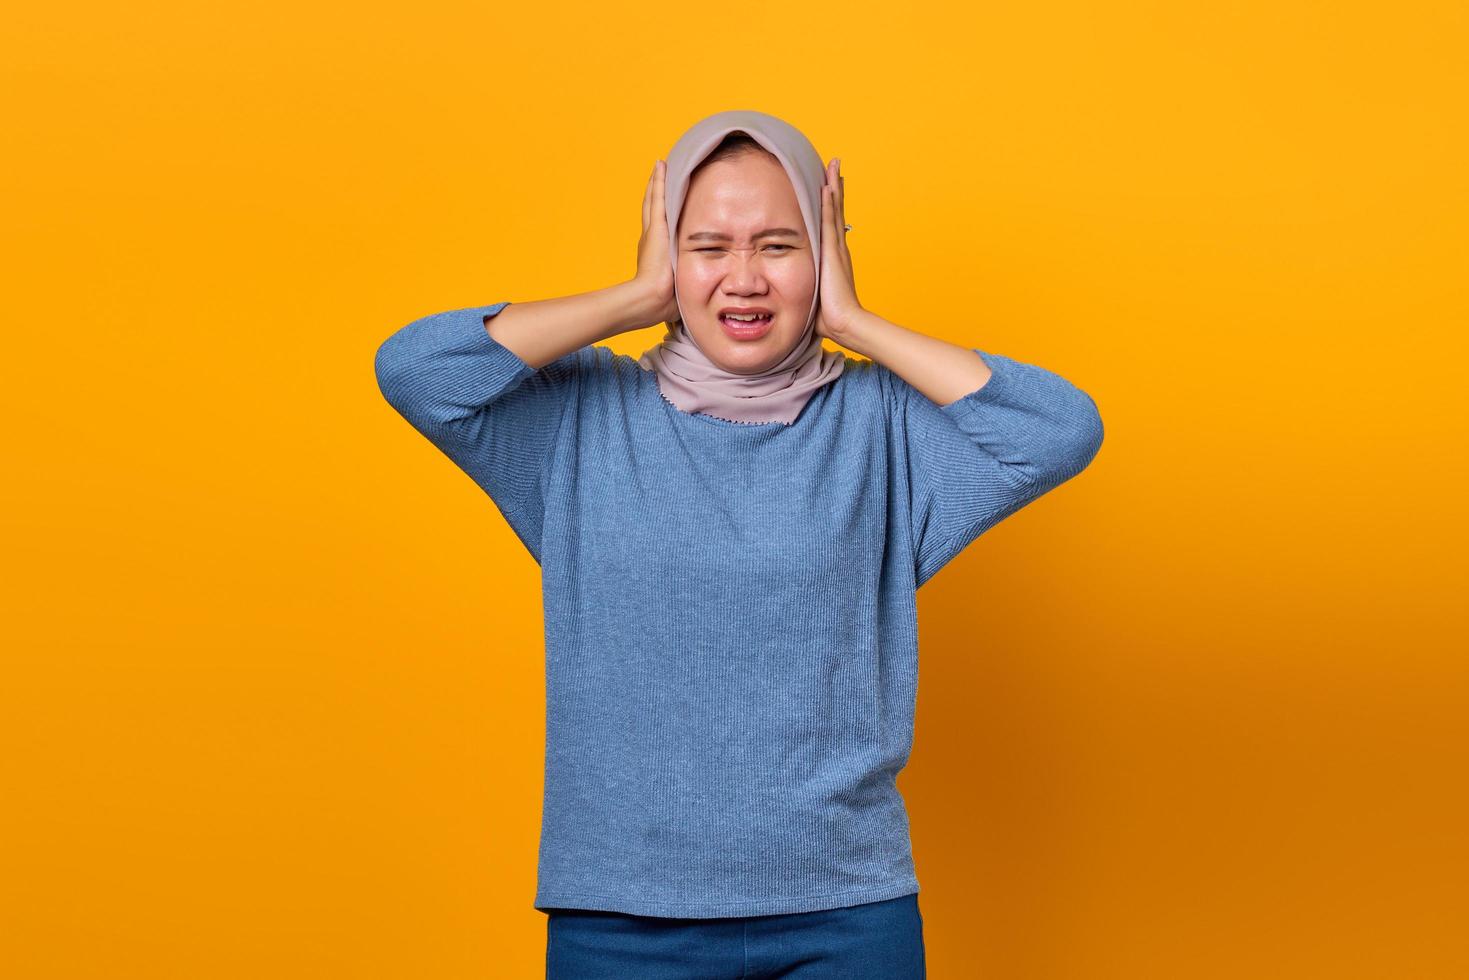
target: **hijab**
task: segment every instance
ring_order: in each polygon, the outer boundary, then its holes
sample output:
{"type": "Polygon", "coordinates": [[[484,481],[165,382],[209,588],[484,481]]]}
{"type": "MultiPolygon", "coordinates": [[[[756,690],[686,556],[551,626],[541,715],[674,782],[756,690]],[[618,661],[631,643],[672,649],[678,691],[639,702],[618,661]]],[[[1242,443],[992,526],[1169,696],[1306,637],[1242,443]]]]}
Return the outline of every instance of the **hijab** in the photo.
{"type": "Polygon", "coordinates": [[[706,414],[726,421],[750,423],[781,422],[790,425],[817,389],[841,376],[846,361],[843,353],[825,350],[815,330],[821,274],[821,198],[826,169],[812,143],[798,130],[779,118],[758,111],[732,110],[715,114],[696,123],[676,141],[666,160],[665,199],[671,259],[676,273],[679,253],[677,239],[678,221],[694,168],[732,132],[743,131],[776,157],[790,177],[806,226],[816,269],[815,292],[803,334],[786,356],[761,374],[745,375],[728,372],[711,360],[699,347],[684,324],[683,311],[675,289],[680,316],[669,324],[664,340],[640,356],[639,365],[655,373],[662,396],[681,411],[706,414]]]}

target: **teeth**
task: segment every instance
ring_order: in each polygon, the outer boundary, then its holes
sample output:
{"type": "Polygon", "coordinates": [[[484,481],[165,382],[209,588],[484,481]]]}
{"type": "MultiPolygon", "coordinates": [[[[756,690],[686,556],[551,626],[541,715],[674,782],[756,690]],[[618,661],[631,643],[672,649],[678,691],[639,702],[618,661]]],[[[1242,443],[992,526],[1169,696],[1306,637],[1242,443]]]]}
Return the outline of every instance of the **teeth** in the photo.
{"type": "Polygon", "coordinates": [[[728,313],[723,315],[728,319],[747,321],[755,321],[753,320],[768,318],[769,314],[742,314],[728,313]]]}

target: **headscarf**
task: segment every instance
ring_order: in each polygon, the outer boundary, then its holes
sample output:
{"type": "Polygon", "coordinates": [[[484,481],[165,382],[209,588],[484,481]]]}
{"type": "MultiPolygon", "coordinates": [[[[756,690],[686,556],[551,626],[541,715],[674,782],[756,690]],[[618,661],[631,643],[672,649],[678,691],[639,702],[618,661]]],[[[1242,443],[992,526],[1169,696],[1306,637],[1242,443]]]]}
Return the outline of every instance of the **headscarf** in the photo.
{"type": "Polygon", "coordinates": [[[684,323],[682,307],[675,290],[680,316],[669,324],[664,340],[640,356],[639,365],[656,373],[661,395],[681,411],[705,414],[728,421],[749,423],[780,422],[790,425],[816,390],[841,375],[846,362],[843,353],[825,350],[815,330],[821,273],[821,198],[826,169],[816,149],[801,132],[783,120],[758,111],[732,110],[714,114],[693,125],[673,146],[666,160],[666,210],[670,241],[670,255],[676,274],[678,257],[678,221],[694,168],[732,132],[743,131],[776,157],[789,175],[806,225],[816,270],[815,289],[808,320],[801,337],[784,358],[761,374],[739,375],[722,369],[700,350],[684,323]]]}

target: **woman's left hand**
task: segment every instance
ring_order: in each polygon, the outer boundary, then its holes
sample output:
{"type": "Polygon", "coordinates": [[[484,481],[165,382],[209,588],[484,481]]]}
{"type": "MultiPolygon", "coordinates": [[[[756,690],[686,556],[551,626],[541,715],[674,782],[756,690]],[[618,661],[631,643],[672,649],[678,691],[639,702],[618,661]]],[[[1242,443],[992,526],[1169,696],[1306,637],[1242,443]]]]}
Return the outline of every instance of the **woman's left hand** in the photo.
{"type": "Polygon", "coordinates": [[[846,243],[843,178],[839,172],[840,160],[835,158],[826,168],[826,181],[822,191],[822,245],[821,270],[818,295],[818,314],[814,332],[841,345],[843,337],[864,311],[856,295],[851,256],[846,243]]]}

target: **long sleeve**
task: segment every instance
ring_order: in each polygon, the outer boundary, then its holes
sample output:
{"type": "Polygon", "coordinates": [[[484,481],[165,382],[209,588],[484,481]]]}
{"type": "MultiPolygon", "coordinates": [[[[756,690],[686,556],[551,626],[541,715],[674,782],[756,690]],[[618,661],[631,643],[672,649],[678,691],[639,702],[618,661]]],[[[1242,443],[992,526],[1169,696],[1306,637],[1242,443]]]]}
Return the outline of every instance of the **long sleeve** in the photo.
{"type": "Polygon", "coordinates": [[[884,368],[894,394],[895,421],[906,447],[916,582],[920,587],[986,530],[1086,468],[1101,447],[1104,426],[1091,396],[1051,371],[974,348],[993,373],[985,385],[947,405],[938,406],[895,373],[884,368]]]}
{"type": "Polygon", "coordinates": [[[556,438],[580,379],[580,351],[573,352],[537,370],[490,336],[483,318],[499,313],[509,302],[436,313],[411,322],[386,339],[376,351],[375,370],[381,392],[392,407],[475,481],[493,501],[531,554],[539,563],[545,492],[556,438]]]}
{"type": "Polygon", "coordinates": [[[551,372],[529,373],[493,346],[476,310],[421,322],[382,354],[383,390],[485,486],[521,508],[507,514],[540,544],[545,630],[546,762],[534,908],[579,908],[655,917],[715,919],[808,912],[882,901],[919,891],[904,801],[896,782],[912,747],[919,658],[910,521],[921,533],[921,575],[926,578],[973,533],[1082,465],[1099,433],[1091,401],[1052,374],[988,357],[995,374],[962,405],[940,406],[853,357],[792,424],[747,425],[674,408],[642,361],[595,344],[551,372]],[[539,528],[525,516],[540,507],[539,528]]]}

